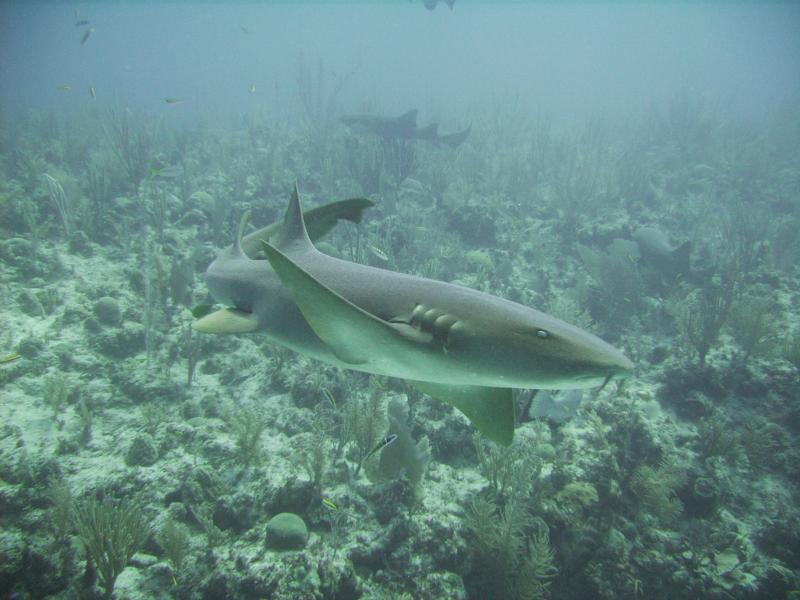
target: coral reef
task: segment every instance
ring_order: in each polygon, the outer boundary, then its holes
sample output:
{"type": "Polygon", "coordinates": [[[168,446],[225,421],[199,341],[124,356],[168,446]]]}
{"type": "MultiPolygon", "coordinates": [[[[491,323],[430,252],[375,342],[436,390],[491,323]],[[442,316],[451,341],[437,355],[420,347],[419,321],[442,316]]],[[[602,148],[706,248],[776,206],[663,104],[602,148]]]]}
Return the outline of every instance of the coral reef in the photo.
{"type": "Polygon", "coordinates": [[[798,114],[773,115],[758,129],[684,97],[620,127],[554,122],[509,99],[474,108],[471,137],[457,149],[364,139],[336,122],[336,102],[349,75],[329,76],[322,65],[299,62],[300,123],[249,116],[224,128],[167,120],[117,107],[109,114],[33,115],[0,128],[0,285],[6,301],[0,331],[0,590],[14,598],[344,599],[369,598],[617,599],[784,598],[800,587],[799,511],[800,279],[798,114]],[[205,336],[191,332],[192,313],[212,302],[201,275],[221,247],[232,243],[240,216],[249,209],[256,227],[277,221],[295,179],[308,206],[365,192],[377,203],[360,224],[342,223],[319,246],[344,259],[464,284],[541,309],[605,336],[635,360],[636,376],[595,390],[516,394],[518,421],[514,444],[503,449],[479,437],[460,413],[421,394],[408,384],[328,367],[277,346],[261,335],[205,336]],[[655,227],[677,245],[691,241],[691,260],[685,272],[643,258],[633,232],[655,227]]]}

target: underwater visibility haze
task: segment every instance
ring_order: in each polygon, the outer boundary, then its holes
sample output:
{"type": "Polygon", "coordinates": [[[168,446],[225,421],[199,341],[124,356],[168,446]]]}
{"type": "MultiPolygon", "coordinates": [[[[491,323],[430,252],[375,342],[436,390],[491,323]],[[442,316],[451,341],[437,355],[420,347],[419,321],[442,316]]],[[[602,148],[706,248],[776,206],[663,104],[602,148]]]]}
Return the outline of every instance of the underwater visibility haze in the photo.
{"type": "Polygon", "coordinates": [[[411,600],[800,599],[800,7],[788,2],[629,3],[388,0],[381,2],[7,2],[0,4],[0,505],[0,600],[41,598],[411,600]]]}

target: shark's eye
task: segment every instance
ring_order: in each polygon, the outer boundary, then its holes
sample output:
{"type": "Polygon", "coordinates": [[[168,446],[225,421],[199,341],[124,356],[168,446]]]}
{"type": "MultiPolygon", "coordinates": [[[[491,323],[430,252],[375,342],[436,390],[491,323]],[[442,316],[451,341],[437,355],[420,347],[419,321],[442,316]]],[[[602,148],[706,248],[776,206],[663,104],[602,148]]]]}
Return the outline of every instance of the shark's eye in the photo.
{"type": "Polygon", "coordinates": [[[549,336],[549,332],[545,330],[541,329],[537,329],[536,332],[537,337],[542,338],[547,338],[549,336]]]}

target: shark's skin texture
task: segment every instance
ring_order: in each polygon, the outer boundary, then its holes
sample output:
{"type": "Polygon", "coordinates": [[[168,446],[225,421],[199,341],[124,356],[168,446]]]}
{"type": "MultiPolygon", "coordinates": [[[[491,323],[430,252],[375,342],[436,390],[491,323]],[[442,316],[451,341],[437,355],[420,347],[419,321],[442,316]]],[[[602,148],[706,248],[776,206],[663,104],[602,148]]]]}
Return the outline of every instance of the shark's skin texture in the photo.
{"type": "MultiPolygon", "coordinates": [[[[208,288],[217,301],[236,309],[236,317],[244,320],[244,330],[238,325],[227,331],[261,331],[291,349],[336,366],[405,379],[461,409],[488,436],[508,444],[513,434],[513,404],[509,388],[584,388],[602,384],[612,377],[625,375],[634,365],[618,350],[593,335],[534,309],[465,287],[340,260],[319,252],[308,238],[296,189],[280,229],[266,228],[256,234],[268,233],[261,245],[267,260],[254,260],[253,234],[220,254],[207,271],[208,288]],[[497,425],[489,401],[502,405],[503,422],[497,425]]],[[[224,332],[206,317],[194,325],[199,331],[224,332]]]]}
{"type": "Polygon", "coordinates": [[[438,146],[443,143],[455,148],[465,141],[471,130],[471,125],[462,131],[446,134],[438,134],[438,125],[434,123],[422,128],[417,127],[417,110],[413,109],[397,117],[390,117],[366,114],[342,116],[340,120],[348,126],[364,130],[385,140],[402,139],[410,140],[420,139],[438,146]]]}

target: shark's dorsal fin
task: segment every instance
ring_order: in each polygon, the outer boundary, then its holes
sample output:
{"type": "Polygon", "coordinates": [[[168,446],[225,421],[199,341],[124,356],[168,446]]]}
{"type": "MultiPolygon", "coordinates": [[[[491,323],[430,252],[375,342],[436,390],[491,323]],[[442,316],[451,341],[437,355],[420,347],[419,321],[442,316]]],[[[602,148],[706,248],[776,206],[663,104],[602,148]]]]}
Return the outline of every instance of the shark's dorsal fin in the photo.
{"type": "Polygon", "coordinates": [[[412,128],[412,129],[416,127],[417,117],[418,113],[418,109],[412,109],[401,115],[397,117],[397,121],[401,123],[406,127],[412,128]]]}
{"type": "Polygon", "coordinates": [[[285,253],[287,252],[314,248],[307,232],[299,199],[299,195],[297,183],[295,183],[292,195],[284,217],[280,233],[275,241],[275,247],[285,253]]]}

